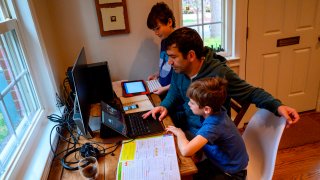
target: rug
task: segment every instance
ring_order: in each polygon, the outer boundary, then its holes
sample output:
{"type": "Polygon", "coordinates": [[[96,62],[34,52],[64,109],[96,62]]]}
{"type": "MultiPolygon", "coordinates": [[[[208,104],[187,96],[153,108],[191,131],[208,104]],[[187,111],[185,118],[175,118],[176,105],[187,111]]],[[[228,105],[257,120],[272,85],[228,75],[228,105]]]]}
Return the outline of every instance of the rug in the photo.
{"type": "Polygon", "coordinates": [[[295,124],[284,130],[279,146],[279,149],[283,149],[290,148],[307,144],[314,143],[320,141],[320,112],[311,111],[309,112],[301,113],[300,116],[301,118],[298,123],[295,124]]]}

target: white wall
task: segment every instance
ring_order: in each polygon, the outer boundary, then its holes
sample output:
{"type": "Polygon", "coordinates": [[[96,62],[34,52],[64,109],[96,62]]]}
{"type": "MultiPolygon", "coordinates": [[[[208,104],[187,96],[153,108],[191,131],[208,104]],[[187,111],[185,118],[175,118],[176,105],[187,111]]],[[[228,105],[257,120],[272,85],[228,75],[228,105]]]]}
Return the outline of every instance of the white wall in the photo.
{"type": "MultiPolygon", "coordinates": [[[[48,1],[38,0],[33,0],[40,30],[54,73],[57,84],[60,84],[65,77],[65,73],[68,66],[72,66],[82,46],[84,45],[88,62],[93,63],[108,60],[111,74],[113,80],[128,79],[145,79],[151,73],[155,72],[158,68],[160,42],[159,38],[154,35],[153,31],[149,30],[146,25],[147,16],[151,8],[158,0],[127,0],[127,7],[130,30],[130,34],[124,34],[100,37],[100,35],[94,0],[52,0],[48,1]]],[[[173,9],[174,0],[163,0],[173,9]]]]}

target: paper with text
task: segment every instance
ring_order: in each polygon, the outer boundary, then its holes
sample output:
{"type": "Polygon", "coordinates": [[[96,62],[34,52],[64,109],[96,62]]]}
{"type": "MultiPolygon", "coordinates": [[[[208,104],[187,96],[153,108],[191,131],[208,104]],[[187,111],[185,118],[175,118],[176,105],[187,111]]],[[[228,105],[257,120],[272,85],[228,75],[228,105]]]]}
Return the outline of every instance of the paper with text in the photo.
{"type": "Polygon", "coordinates": [[[177,156],[175,146],[174,139],[172,135],[164,135],[160,136],[156,136],[147,138],[137,139],[133,141],[125,141],[123,142],[118,164],[117,171],[117,180],[131,180],[135,179],[140,180],[160,180],[165,179],[176,180],[180,180],[180,174],[177,156]]]}

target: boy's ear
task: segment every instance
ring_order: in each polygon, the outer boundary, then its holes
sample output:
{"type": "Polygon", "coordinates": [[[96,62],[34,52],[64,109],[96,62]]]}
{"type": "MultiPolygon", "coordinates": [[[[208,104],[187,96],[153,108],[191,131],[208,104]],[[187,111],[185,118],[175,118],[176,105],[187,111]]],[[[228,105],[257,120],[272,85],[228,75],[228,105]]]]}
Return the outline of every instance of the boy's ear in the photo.
{"type": "Polygon", "coordinates": [[[205,106],[204,109],[205,114],[207,114],[207,115],[212,113],[212,108],[208,106],[205,106]]]}

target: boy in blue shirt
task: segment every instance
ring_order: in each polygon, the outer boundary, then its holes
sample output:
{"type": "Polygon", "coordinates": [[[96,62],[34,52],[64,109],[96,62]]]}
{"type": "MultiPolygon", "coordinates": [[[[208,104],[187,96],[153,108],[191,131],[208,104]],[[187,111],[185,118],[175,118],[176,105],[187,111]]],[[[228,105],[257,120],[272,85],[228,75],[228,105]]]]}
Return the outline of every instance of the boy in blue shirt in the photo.
{"type": "Polygon", "coordinates": [[[148,80],[159,79],[159,83],[160,83],[162,87],[155,90],[153,93],[160,95],[163,97],[165,96],[170,86],[171,79],[172,73],[172,68],[170,64],[168,64],[168,59],[169,59],[165,48],[166,38],[173,32],[176,25],[175,23],[175,19],[172,11],[168,6],[168,5],[163,2],[159,2],[153,6],[148,16],[147,23],[148,28],[154,31],[155,35],[157,35],[161,40],[160,58],[159,65],[159,71],[153,74],[148,76],[148,80]]]}
{"type": "Polygon", "coordinates": [[[185,156],[192,156],[198,151],[202,149],[207,158],[206,160],[197,164],[199,171],[194,177],[194,179],[246,179],[246,169],[248,162],[248,154],[247,154],[244,142],[238,130],[228,115],[226,109],[222,106],[227,96],[226,88],[228,82],[224,79],[216,77],[212,77],[210,78],[204,78],[196,81],[191,84],[187,91],[187,96],[191,100],[187,103],[194,114],[201,116],[201,126],[191,141],[188,140],[184,132],[179,128],[172,126],[167,127],[167,131],[172,133],[177,136],[178,146],[182,155],[185,156]]]}

